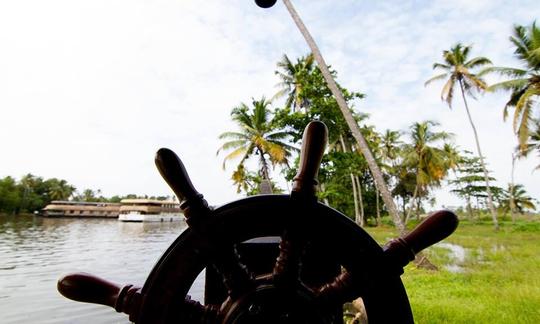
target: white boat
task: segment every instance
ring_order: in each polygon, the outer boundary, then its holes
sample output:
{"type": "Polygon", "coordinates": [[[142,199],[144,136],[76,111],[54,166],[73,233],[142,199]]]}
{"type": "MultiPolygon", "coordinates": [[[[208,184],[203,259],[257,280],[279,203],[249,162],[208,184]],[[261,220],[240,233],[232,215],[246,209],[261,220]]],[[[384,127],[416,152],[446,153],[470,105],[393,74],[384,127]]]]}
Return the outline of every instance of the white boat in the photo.
{"type": "Polygon", "coordinates": [[[171,201],[166,201],[146,199],[124,199],[121,201],[120,212],[118,218],[119,221],[128,222],[163,222],[184,221],[184,216],[181,211],[178,203],[171,201]]]}

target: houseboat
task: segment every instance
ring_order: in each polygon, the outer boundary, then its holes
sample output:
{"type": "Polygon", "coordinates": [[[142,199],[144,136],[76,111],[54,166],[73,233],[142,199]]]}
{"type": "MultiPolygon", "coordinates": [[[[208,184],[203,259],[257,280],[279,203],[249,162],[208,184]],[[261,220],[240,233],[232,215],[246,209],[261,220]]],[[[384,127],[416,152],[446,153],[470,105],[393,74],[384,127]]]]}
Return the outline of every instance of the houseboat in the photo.
{"type": "Polygon", "coordinates": [[[166,201],[147,199],[122,199],[118,221],[128,222],[162,222],[183,221],[184,217],[180,209],[179,203],[171,201],[166,201]]]}
{"type": "Polygon", "coordinates": [[[119,214],[121,205],[120,203],[89,202],[71,201],[53,201],[40,211],[39,215],[47,217],[73,217],[96,218],[117,218],[119,214]]]}

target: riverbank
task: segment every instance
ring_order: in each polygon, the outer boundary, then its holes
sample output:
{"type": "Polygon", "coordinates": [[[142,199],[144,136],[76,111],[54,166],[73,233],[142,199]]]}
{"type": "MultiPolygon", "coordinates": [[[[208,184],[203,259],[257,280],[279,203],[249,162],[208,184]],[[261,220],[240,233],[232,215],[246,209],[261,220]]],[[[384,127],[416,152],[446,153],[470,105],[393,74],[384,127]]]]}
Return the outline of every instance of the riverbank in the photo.
{"type": "MultiPolygon", "coordinates": [[[[501,222],[501,229],[495,233],[491,224],[487,222],[472,223],[463,220],[454,234],[443,243],[429,249],[426,253],[432,262],[439,266],[440,270],[435,272],[416,268],[413,264],[407,267],[402,278],[408,293],[416,323],[540,323],[540,257],[538,253],[540,244],[540,220],[519,220],[516,224],[506,221],[501,222]]],[[[366,229],[381,245],[397,234],[390,225],[376,228],[366,229]]]]}

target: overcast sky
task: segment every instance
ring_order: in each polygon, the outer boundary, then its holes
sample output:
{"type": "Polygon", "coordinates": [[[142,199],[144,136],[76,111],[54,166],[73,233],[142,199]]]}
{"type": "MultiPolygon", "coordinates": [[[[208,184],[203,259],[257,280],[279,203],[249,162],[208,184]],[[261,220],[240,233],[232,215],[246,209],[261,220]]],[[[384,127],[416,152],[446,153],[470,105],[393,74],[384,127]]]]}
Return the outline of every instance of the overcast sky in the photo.
{"type": "MultiPolygon", "coordinates": [[[[99,189],[107,196],[130,193],[156,195],[171,193],[153,165],[154,152],[161,147],[169,147],[181,156],[198,190],[213,204],[221,204],[239,197],[229,178],[233,167],[224,172],[221,168],[222,156],[216,156],[219,133],[236,129],[229,116],[232,107],[263,95],[270,97],[276,92],[275,64],[285,54],[292,58],[308,53],[308,49],[282,4],[264,11],[247,0],[18,0],[0,2],[0,177],[11,175],[18,178],[27,173],[65,179],[81,190],[86,188],[99,189]]],[[[429,119],[439,121],[442,129],[456,134],[455,142],[463,149],[475,151],[474,140],[461,102],[457,100],[451,111],[440,99],[441,82],[425,88],[422,83],[433,75],[432,64],[441,60],[441,52],[459,41],[473,46],[472,56],[486,56],[499,66],[519,66],[508,38],[514,23],[527,25],[540,16],[538,1],[474,0],[434,1],[295,0],[294,4],[318,43],[326,59],[339,73],[339,82],[349,89],[364,92],[368,96],[356,105],[357,110],[370,115],[368,122],[381,131],[388,129],[405,130],[414,122],[429,119]]],[[[511,152],[516,143],[510,124],[502,121],[502,109],[508,94],[488,94],[470,103],[486,159],[499,185],[504,186],[510,181],[511,152]]],[[[516,178],[536,198],[540,198],[540,171],[532,173],[534,166],[540,164],[538,156],[517,163],[516,178]]],[[[444,189],[437,196],[439,205],[457,205],[459,201],[444,189]]]]}

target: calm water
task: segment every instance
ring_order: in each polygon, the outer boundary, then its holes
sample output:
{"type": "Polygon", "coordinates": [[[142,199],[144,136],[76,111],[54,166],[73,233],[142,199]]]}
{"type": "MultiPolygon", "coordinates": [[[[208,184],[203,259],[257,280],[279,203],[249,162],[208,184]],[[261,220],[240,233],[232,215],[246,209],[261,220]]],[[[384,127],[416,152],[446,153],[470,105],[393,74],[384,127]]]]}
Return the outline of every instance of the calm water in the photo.
{"type": "MultiPolygon", "coordinates": [[[[121,284],[131,283],[142,286],[147,275],[162,253],[186,227],[185,223],[126,223],[105,219],[63,219],[56,218],[0,216],[0,323],[129,323],[126,315],[117,313],[110,307],[73,302],[61,296],[56,289],[56,282],[62,274],[84,271],[121,284]]],[[[202,295],[202,282],[198,279],[190,293],[194,299],[200,299],[202,295]]]]}

